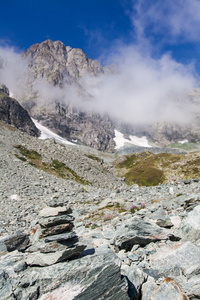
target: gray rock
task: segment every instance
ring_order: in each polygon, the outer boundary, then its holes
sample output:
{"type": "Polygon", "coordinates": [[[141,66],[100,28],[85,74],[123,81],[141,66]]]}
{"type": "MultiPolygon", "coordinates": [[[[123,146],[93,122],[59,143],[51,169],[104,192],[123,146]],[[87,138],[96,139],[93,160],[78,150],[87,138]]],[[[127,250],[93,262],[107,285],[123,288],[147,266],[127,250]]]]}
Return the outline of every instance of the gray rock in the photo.
{"type": "Polygon", "coordinates": [[[12,280],[12,284],[20,289],[24,293],[28,292],[30,287],[40,287],[38,295],[40,297],[48,295],[48,297],[53,297],[53,290],[58,296],[61,291],[57,288],[62,288],[63,295],[65,289],[66,293],[66,297],[69,296],[72,290],[76,290],[76,286],[78,286],[78,295],[73,299],[83,299],[98,300],[103,299],[122,300],[128,300],[129,299],[127,292],[128,287],[124,279],[121,279],[119,261],[113,251],[106,247],[100,247],[97,251],[92,251],[92,249],[84,250],[86,251],[81,258],[72,261],[60,263],[45,267],[33,267],[26,269],[18,280],[12,280]],[[52,290],[52,293],[47,293],[52,290]]]}
{"type": "Polygon", "coordinates": [[[10,281],[9,276],[4,270],[0,270],[0,299],[5,300],[9,300],[14,299],[12,290],[12,286],[10,281]]]}
{"type": "Polygon", "coordinates": [[[40,217],[44,217],[48,218],[48,217],[64,215],[68,214],[72,212],[71,208],[64,206],[62,207],[46,207],[42,209],[39,213],[39,214],[40,217]]]}
{"type": "Polygon", "coordinates": [[[60,242],[64,242],[72,239],[77,237],[76,233],[74,232],[66,232],[68,233],[64,233],[51,236],[45,238],[45,242],[51,242],[55,241],[60,242]]]}
{"type": "Polygon", "coordinates": [[[48,236],[56,235],[67,232],[71,231],[71,230],[73,227],[74,226],[73,223],[66,223],[68,224],[63,224],[57,225],[47,228],[43,228],[41,231],[41,233],[40,238],[48,236]]]}
{"type": "Polygon", "coordinates": [[[200,276],[198,275],[196,276],[191,277],[188,281],[184,286],[184,290],[186,291],[189,298],[192,299],[199,299],[200,297],[200,276]]]}
{"type": "Polygon", "coordinates": [[[41,226],[46,228],[57,225],[69,223],[73,221],[74,221],[74,217],[70,215],[59,215],[61,216],[49,217],[40,218],[39,221],[38,221],[41,226]]]}
{"type": "Polygon", "coordinates": [[[178,232],[182,237],[185,240],[189,240],[194,242],[199,240],[200,238],[200,229],[199,231],[200,225],[200,205],[197,205],[192,211],[188,213],[188,215],[181,223],[178,232]]]}
{"type": "Polygon", "coordinates": [[[179,243],[174,243],[170,246],[163,247],[154,254],[150,256],[150,260],[151,266],[159,272],[160,276],[166,276],[164,277],[173,276],[179,276],[182,271],[184,275],[189,278],[194,275],[199,273],[200,267],[200,249],[189,241],[184,243],[178,242],[179,243]]]}
{"type": "Polygon", "coordinates": [[[62,261],[71,259],[72,258],[80,255],[86,247],[87,246],[81,245],[74,245],[74,246],[70,248],[64,249],[62,251],[58,251],[51,253],[44,253],[36,252],[32,254],[29,254],[27,259],[26,260],[27,265],[34,266],[39,266],[43,267],[45,266],[49,266],[62,261]]]}
{"type": "Polygon", "coordinates": [[[157,225],[144,220],[138,218],[138,217],[134,217],[129,220],[125,222],[124,223],[116,233],[113,242],[116,247],[120,250],[120,249],[124,249],[128,251],[130,251],[133,246],[133,245],[138,244],[143,247],[148,244],[152,242],[156,242],[161,240],[176,239],[175,235],[169,233],[157,225]]]}
{"type": "Polygon", "coordinates": [[[9,97],[9,90],[5,85],[0,83],[0,92],[2,92],[8,95],[9,97]]]}
{"type": "Polygon", "coordinates": [[[37,300],[38,298],[39,290],[39,286],[30,286],[26,289],[18,288],[17,287],[13,293],[14,294],[13,299],[17,299],[26,300],[28,299],[33,300],[37,300]]]}
{"type": "Polygon", "coordinates": [[[9,97],[7,93],[3,92],[2,93],[2,89],[0,89],[0,121],[2,121],[8,124],[12,125],[18,129],[29,134],[33,136],[39,136],[39,131],[34,124],[29,115],[27,111],[19,104],[17,100],[14,99],[9,97]]]}
{"type": "Polygon", "coordinates": [[[200,204],[200,195],[199,193],[197,194],[193,194],[188,197],[188,199],[184,200],[183,206],[184,208],[184,210],[189,211],[193,210],[194,207],[200,204]]]}
{"type": "Polygon", "coordinates": [[[129,286],[129,293],[130,299],[139,299],[140,295],[140,291],[142,286],[144,282],[146,282],[148,276],[140,269],[135,266],[132,263],[130,267],[126,267],[122,269],[122,273],[127,279],[129,286]]]}
{"type": "Polygon", "coordinates": [[[189,299],[186,294],[183,293],[178,285],[173,279],[168,277],[162,282],[160,286],[153,291],[149,299],[150,300],[161,300],[165,299],[172,300],[176,299],[179,300],[189,300],[189,299]]]}
{"type": "Polygon", "coordinates": [[[6,251],[11,252],[9,251],[20,250],[25,250],[29,245],[29,238],[26,233],[18,232],[12,235],[4,237],[0,239],[0,250],[1,252],[6,251]]]}
{"type": "Polygon", "coordinates": [[[170,218],[161,218],[163,219],[158,219],[156,222],[157,225],[164,228],[171,228],[173,225],[173,223],[172,223],[170,218]]]}
{"type": "Polygon", "coordinates": [[[147,282],[143,283],[141,290],[141,299],[147,300],[145,299],[148,299],[149,300],[152,295],[153,291],[157,288],[157,286],[155,282],[154,277],[153,279],[150,275],[147,280],[147,282]]]}

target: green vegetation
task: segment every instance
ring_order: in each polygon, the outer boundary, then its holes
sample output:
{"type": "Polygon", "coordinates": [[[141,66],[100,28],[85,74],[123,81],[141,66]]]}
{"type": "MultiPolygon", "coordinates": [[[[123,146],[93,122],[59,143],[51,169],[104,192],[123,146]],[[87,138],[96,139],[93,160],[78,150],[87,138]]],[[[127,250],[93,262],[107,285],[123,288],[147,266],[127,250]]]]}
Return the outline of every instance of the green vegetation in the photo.
{"type": "Polygon", "coordinates": [[[141,186],[154,186],[172,180],[172,178],[181,179],[196,178],[200,177],[200,152],[191,152],[186,155],[182,154],[162,153],[158,154],[154,154],[150,152],[143,152],[145,153],[132,154],[124,156],[116,160],[113,164],[115,167],[119,176],[125,177],[125,180],[128,185],[135,183],[141,186]]]}
{"type": "Polygon", "coordinates": [[[83,154],[90,159],[94,160],[101,163],[102,161],[102,159],[94,155],[90,154],[83,154]]]}
{"type": "Polygon", "coordinates": [[[25,147],[20,145],[16,145],[15,148],[19,150],[22,156],[20,156],[17,154],[14,155],[22,161],[26,161],[32,166],[42,170],[50,174],[57,175],[55,176],[60,177],[64,179],[68,179],[70,178],[84,185],[89,185],[90,183],[82,178],[73,170],[67,166],[63,163],[57,160],[53,160],[49,163],[46,163],[42,161],[42,159],[41,155],[37,152],[33,150],[30,150],[25,147]]]}
{"type": "Polygon", "coordinates": [[[16,145],[15,148],[17,148],[20,152],[22,155],[31,160],[40,159],[41,157],[41,155],[37,152],[33,150],[29,150],[26,148],[20,145],[16,145]]]}
{"type": "Polygon", "coordinates": [[[125,169],[124,175],[125,177],[126,183],[130,185],[133,183],[135,183],[141,186],[152,186],[160,184],[158,183],[163,183],[165,179],[163,171],[156,167],[157,159],[149,152],[145,152],[141,154],[136,154],[128,155],[123,162],[118,163],[115,168],[121,169],[125,169]]]}
{"type": "Polygon", "coordinates": [[[71,178],[80,183],[86,185],[90,184],[90,183],[82,178],[74,171],[70,168],[68,167],[63,163],[57,160],[53,160],[51,164],[50,163],[50,168],[55,170],[56,172],[59,176],[60,177],[65,179],[66,178],[71,178]]]}

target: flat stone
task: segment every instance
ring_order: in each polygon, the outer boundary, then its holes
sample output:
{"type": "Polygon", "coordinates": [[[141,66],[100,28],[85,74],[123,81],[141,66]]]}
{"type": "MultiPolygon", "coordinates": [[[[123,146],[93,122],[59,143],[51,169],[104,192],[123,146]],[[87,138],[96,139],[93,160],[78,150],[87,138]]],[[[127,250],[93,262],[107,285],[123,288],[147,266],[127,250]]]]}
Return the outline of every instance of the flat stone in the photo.
{"type": "Polygon", "coordinates": [[[28,255],[28,257],[26,260],[27,265],[34,266],[39,266],[43,267],[52,265],[57,263],[80,255],[86,247],[85,245],[75,245],[74,247],[65,249],[64,251],[64,249],[61,251],[57,251],[53,253],[42,253],[38,252],[28,255]]]}
{"type": "Polygon", "coordinates": [[[65,224],[62,224],[50,227],[51,228],[45,228],[41,230],[42,234],[41,233],[40,238],[43,237],[49,236],[56,235],[67,232],[71,231],[71,230],[73,227],[74,226],[73,223],[69,223],[65,224]]]}
{"type": "Polygon", "coordinates": [[[70,215],[61,215],[59,216],[43,217],[39,219],[39,223],[41,226],[46,228],[57,225],[62,224],[70,223],[70,222],[74,221],[74,217],[70,215]]]}
{"type": "Polygon", "coordinates": [[[42,217],[46,217],[57,216],[65,214],[68,214],[72,212],[71,208],[64,206],[62,207],[48,207],[44,208],[39,212],[39,216],[42,217]]]}
{"type": "Polygon", "coordinates": [[[64,233],[51,236],[45,238],[45,242],[50,242],[55,241],[60,242],[67,241],[76,237],[77,237],[76,233],[74,232],[66,232],[68,233],[64,233]]]}

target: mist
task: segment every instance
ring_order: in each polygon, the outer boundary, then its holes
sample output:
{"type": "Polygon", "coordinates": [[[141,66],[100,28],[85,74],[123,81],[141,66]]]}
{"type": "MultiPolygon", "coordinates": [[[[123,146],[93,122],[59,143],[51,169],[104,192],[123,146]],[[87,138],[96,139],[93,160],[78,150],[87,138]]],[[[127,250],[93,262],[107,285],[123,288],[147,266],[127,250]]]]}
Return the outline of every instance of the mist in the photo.
{"type": "Polygon", "coordinates": [[[0,82],[8,87],[11,93],[15,95],[16,98],[20,94],[22,98],[24,96],[28,93],[27,87],[28,89],[28,75],[29,69],[28,67],[29,61],[21,56],[21,53],[17,52],[15,48],[6,46],[8,47],[0,47],[0,82]]]}
{"type": "MultiPolygon", "coordinates": [[[[135,125],[152,124],[160,122],[177,123],[182,123],[191,122],[197,112],[200,112],[199,107],[192,103],[189,95],[193,93],[198,84],[199,79],[195,71],[193,64],[182,64],[173,59],[170,53],[165,53],[162,55],[155,55],[154,52],[155,47],[145,35],[145,29],[148,24],[152,22],[151,18],[155,9],[155,5],[150,7],[143,19],[141,18],[144,1],[137,1],[137,13],[133,21],[135,33],[137,38],[132,45],[125,45],[119,41],[105,52],[104,60],[102,56],[101,59],[106,65],[113,64],[117,66],[115,73],[105,74],[95,77],[87,73],[76,82],[72,84],[66,83],[70,81],[65,78],[63,87],[55,86],[50,85],[44,78],[38,79],[31,83],[31,92],[28,78],[30,61],[22,57],[21,53],[16,52],[14,48],[4,47],[0,47],[0,82],[6,85],[12,93],[15,98],[20,101],[30,98],[30,95],[37,95],[36,101],[41,105],[48,106],[50,102],[59,102],[66,106],[70,105],[84,111],[95,112],[109,115],[111,118],[135,125]]],[[[173,37],[177,33],[184,34],[172,28],[179,28],[182,18],[185,13],[184,9],[183,15],[179,10],[179,17],[177,22],[171,21],[170,26],[173,37]]],[[[170,18],[173,20],[173,13],[170,18]]],[[[189,27],[186,28],[188,33],[189,27]]]]}
{"type": "Polygon", "coordinates": [[[82,78],[81,83],[93,98],[93,101],[89,103],[90,108],[101,113],[106,113],[113,117],[132,124],[146,124],[158,122],[189,122],[197,108],[192,104],[188,96],[194,89],[197,84],[196,80],[193,74],[192,66],[185,66],[174,61],[169,54],[164,55],[158,59],[154,59],[148,55],[142,56],[139,52],[136,47],[124,47],[115,55],[111,59],[112,63],[118,63],[118,72],[113,75],[104,75],[97,79],[89,77],[82,78]]]}

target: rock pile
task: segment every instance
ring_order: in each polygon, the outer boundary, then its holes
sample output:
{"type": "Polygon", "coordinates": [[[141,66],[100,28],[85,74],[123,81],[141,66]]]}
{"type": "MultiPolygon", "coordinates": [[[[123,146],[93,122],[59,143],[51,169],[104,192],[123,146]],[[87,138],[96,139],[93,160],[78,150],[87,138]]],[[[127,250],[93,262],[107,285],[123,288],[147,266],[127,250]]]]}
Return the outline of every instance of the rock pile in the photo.
{"type": "Polygon", "coordinates": [[[40,211],[39,216],[39,225],[31,230],[31,237],[32,245],[27,251],[30,253],[26,261],[27,265],[34,266],[46,266],[54,264],[61,261],[67,260],[80,255],[86,246],[77,244],[78,238],[76,234],[72,229],[74,227],[73,222],[74,218],[69,214],[73,211],[69,208],[65,207],[47,207],[40,211]]]}
{"type": "Polygon", "coordinates": [[[60,207],[47,207],[41,210],[39,214],[39,219],[35,227],[31,229],[30,240],[26,234],[19,233],[14,236],[9,236],[5,237],[0,240],[0,248],[1,252],[0,261],[0,299],[4,300],[13,299],[29,300],[44,299],[58,299],[62,296],[66,299],[70,300],[75,299],[96,299],[129,300],[127,292],[128,287],[125,278],[121,278],[119,259],[109,247],[101,247],[97,250],[91,249],[84,250],[86,246],[78,244],[78,236],[72,231],[74,218],[70,213],[72,212],[70,208],[60,207]],[[80,257],[76,260],[70,260],[75,257],[80,257]],[[82,256],[79,255],[83,252],[82,256]]]}

